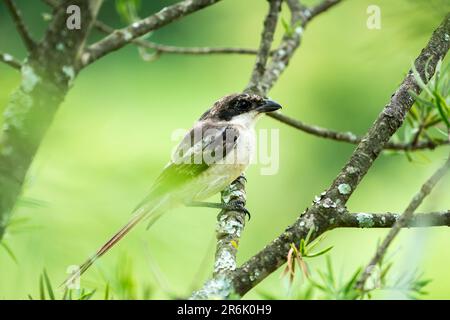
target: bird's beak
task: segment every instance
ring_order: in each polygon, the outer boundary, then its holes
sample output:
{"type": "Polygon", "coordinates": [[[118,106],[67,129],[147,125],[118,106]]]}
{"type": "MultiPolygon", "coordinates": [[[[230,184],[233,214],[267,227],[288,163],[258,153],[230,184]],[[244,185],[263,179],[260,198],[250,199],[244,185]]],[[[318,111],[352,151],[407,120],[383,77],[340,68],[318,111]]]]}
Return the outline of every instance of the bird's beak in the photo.
{"type": "Polygon", "coordinates": [[[281,105],[274,101],[269,99],[265,99],[261,105],[257,107],[257,111],[262,113],[271,112],[275,111],[282,108],[281,105]]]}

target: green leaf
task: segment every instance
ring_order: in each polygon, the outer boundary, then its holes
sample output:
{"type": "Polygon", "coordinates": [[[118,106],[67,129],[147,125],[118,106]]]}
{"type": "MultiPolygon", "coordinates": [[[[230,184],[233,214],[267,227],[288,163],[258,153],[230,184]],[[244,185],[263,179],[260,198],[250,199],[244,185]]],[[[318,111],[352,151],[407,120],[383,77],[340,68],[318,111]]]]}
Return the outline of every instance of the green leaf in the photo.
{"type": "Polygon", "coordinates": [[[47,290],[49,297],[51,300],[55,300],[55,297],[51,283],[51,282],[45,269],[44,269],[43,273],[45,284],[47,288],[47,290]]]}
{"type": "Polygon", "coordinates": [[[343,289],[344,294],[346,295],[352,291],[357,281],[359,275],[361,271],[361,268],[358,268],[354,273],[343,289]]]}
{"type": "Polygon", "coordinates": [[[327,248],[320,251],[316,253],[306,255],[303,257],[311,258],[320,256],[328,252],[332,249],[333,249],[333,246],[331,246],[327,248]]]}
{"type": "Polygon", "coordinates": [[[39,280],[39,286],[40,300],[46,300],[45,291],[43,275],[41,273],[39,280]]]}
{"type": "Polygon", "coordinates": [[[440,114],[448,129],[450,129],[450,124],[448,112],[448,108],[444,99],[436,92],[434,92],[434,94],[436,101],[436,106],[440,114]]]}
{"type": "Polygon", "coordinates": [[[96,291],[96,289],[92,290],[91,292],[83,293],[82,294],[79,299],[80,300],[90,300],[92,298],[96,291]]]}
{"type": "Polygon", "coordinates": [[[307,235],[305,239],[305,244],[307,247],[308,243],[309,245],[310,239],[314,230],[314,227],[311,227],[309,230],[307,235]]]}
{"type": "Polygon", "coordinates": [[[286,35],[290,37],[292,36],[294,31],[290,24],[291,23],[288,23],[282,16],[281,21],[281,22],[286,34],[288,34],[286,35]]]}
{"type": "Polygon", "coordinates": [[[110,287],[108,282],[106,285],[105,291],[104,300],[110,300],[110,295],[109,297],[110,291],[110,287]]]}
{"type": "Polygon", "coordinates": [[[17,264],[18,264],[18,260],[17,259],[10,247],[3,241],[1,241],[0,244],[5,250],[9,257],[17,264]]]}
{"type": "MultiPolygon", "coordinates": [[[[417,104],[419,104],[419,106],[424,107],[434,108],[434,104],[430,101],[423,98],[416,94],[414,91],[410,90],[409,89],[409,94],[414,98],[417,104]]],[[[410,112],[411,114],[411,115],[415,112],[415,108],[412,108],[410,112]]],[[[416,120],[418,120],[416,114],[414,114],[415,121],[416,120]]]]}
{"type": "Polygon", "coordinates": [[[333,284],[333,288],[335,285],[335,278],[334,280],[332,265],[330,256],[327,256],[326,259],[327,270],[328,274],[328,278],[331,284],[333,284]]]}
{"type": "Polygon", "coordinates": [[[415,79],[420,88],[426,92],[427,92],[431,97],[432,93],[426,84],[425,84],[420,75],[416,69],[414,63],[412,66],[412,72],[413,76],[415,79]]]}

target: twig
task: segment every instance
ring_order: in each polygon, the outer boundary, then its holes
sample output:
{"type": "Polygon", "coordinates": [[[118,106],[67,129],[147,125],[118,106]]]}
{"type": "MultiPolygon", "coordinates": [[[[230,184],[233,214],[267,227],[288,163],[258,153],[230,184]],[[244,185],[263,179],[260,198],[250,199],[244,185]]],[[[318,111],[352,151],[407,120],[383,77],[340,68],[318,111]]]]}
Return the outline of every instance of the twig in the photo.
{"type": "Polygon", "coordinates": [[[11,55],[7,53],[4,53],[0,52],[0,61],[5,63],[14,68],[20,70],[22,66],[21,62],[19,61],[11,55]]]}
{"type": "Polygon", "coordinates": [[[300,44],[304,29],[310,21],[322,13],[341,2],[341,0],[335,0],[331,1],[327,0],[320,3],[311,9],[305,8],[297,0],[286,0],[288,6],[291,12],[290,31],[285,33],[280,45],[275,52],[262,81],[261,86],[265,95],[270,90],[288,65],[293,55],[300,44]]]}
{"type": "Polygon", "coordinates": [[[403,228],[409,225],[414,214],[414,213],[421,204],[425,198],[429,195],[432,190],[450,168],[450,156],[445,163],[423,184],[419,192],[415,195],[402,215],[398,219],[390,230],[388,234],[381,244],[377,249],[375,254],[366,267],[361,275],[361,276],[356,284],[357,289],[364,291],[366,282],[369,277],[374,266],[376,266],[381,260],[385,254],[389,246],[400,231],[403,228]]]}
{"type": "Polygon", "coordinates": [[[4,0],[6,5],[12,16],[17,29],[28,51],[30,52],[35,48],[36,44],[29,32],[22,18],[21,12],[20,11],[12,0],[4,0]]]}
{"type": "MultiPolygon", "coordinates": [[[[254,49],[244,48],[222,47],[182,47],[159,44],[139,38],[132,40],[132,43],[143,48],[155,50],[160,53],[177,54],[199,55],[222,54],[236,54],[251,55],[255,55],[258,51],[254,49]]],[[[116,30],[101,21],[95,21],[94,27],[98,30],[106,34],[111,34],[116,30]]]]}
{"type": "MultiPolygon", "coordinates": [[[[402,215],[398,213],[368,213],[362,212],[360,213],[348,213],[339,215],[336,224],[336,228],[392,228],[402,215]]],[[[434,227],[445,226],[450,227],[450,210],[446,211],[426,213],[418,213],[411,217],[403,227],[429,227],[436,226],[434,227]]]]}
{"type": "Polygon", "coordinates": [[[281,8],[281,1],[277,0],[273,0],[269,1],[269,12],[266,17],[264,21],[264,26],[263,30],[261,34],[261,39],[257,57],[251,76],[249,83],[244,91],[247,92],[253,92],[259,94],[265,93],[264,92],[263,88],[260,87],[262,79],[266,71],[266,65],[270,54],[270,50],[272,45],[275,31],[278,20],[278,16],[281,8]]]}
{"type": "Polygon", "coordinates": [[[82,56],[83,67],[102,57],[107,54],[119,49],[128,44],[135,39],[140,37],[152,31],[162,27],[182,17],[219,2],[221,0],[185,0],[175,4],[164,8],[158,12],[146,18],[136,22],[124,28],[116,30],[101,40],[91,45],[82,56]]]}
{"type": "MultiPolygon", "coordinates": [[[[362,138],[351,132],[341,132],[314,125],[307,124],[299,120],[287,116],[278,112],[267,114],[271,117],[279,121],[292,127],[315,136],[336,141],[354,144],[359,144],[362,138]]],[[[443,139],[432,141],[433,140],[425,141],[416,141],[415,138],[412,142],[406,143],[400,143],[390,142],[386,143],[384,149],[388,150],[405,151],[417,151],[427,149],[434,149],[440,146],[448,145],[450,141],[443,139]]]]}

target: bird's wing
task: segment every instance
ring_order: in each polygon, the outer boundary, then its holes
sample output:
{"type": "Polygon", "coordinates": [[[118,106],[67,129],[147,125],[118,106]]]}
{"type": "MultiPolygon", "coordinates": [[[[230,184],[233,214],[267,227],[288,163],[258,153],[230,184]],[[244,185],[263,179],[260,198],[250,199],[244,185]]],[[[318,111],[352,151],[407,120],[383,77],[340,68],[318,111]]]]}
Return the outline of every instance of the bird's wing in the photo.
{"type": "Polygon", "coordinates": [[[226,126],[218,126],[206,124],[202,124],[191,129],[179,144],[170,163],[165,168],[155,182],[150,192],[149,198],[165,194],[182,186],[196,177],[218,161],[225,158],[228,154],[234,150],[239,138],[239,130],[235,127],[230,125],[226,126]]]}

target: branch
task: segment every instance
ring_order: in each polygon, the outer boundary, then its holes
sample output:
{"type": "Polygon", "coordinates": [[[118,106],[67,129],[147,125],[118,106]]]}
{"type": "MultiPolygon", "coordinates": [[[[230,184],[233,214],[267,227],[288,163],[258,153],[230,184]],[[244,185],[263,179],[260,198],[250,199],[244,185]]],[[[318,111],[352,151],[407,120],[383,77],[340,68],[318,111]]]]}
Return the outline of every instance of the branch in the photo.
{"type": "Polygon", "coordinates": [[[251,92],[261,94],[264,92],[261,86],[261,82],[264,75],[266,71],[266,67],[267,61],[269,57],[274,35],[278,20],[278,16],[281,9],[281,1],[275,0],[268,1],[270,5],[269,12],[265,19],[263,31],[262,30],[260,45],[257,57],[251,76],[249,83],[244,91],[245,92],[251,92]]]}
{"type": "MultiPolygon", "coordinates": [[[[450,155],[447,160],[422,186],[419,192],[415,195],[402,215],[398,219],[390,230],[386,237],[378,248],[374,256],[364,270],[360,278],[356,284],[356,288],[363,291],[365,288],[365,284],[370,275],[373,268],[375,266],[382,260],[389,246],[400,231],[403,228],[409,225],[413,220],[414,213],[426,197],[430,194],[432,190],[450,168],[450,155]]],[[[447,212],[446,217],[448,218],[449,213],[447,212]]]]}
{"type": "MultiPolygon", "coordinates": [[[[337,228],[389,228],[393,227],[402,215],[397,213],[348,213],[339,215],[337,222],[337,228]]],[[[403,228],[418,227],[431,227],[446,226],[450,227],[450,210],[446,211],[414,214],[406,224],[402,226],[403,228]]]]}
{"type": "MultiPolygon", "coordinates": [[[[410,71],[400,86],[392,96],[390,102],[379,115],[374,124],[359,144],[347,163],[339,173],[327,191],[318,196],[311,207],[279,236],[234,272],[232,282],[232,291],[242,296],[279,267],[285,263],[288,252],[292,243],[298,245],[301,239],[305,238],[311,230],[310,237],[311,241],[321,234],[336,227],[337,214],[346,213],[345,205],[348,200],[379,154],[391,137],[402,124],[407,113],[415,101],[408,93],[410,89],[418,95],[420,88],[410,71]]],[[[425,66],[429,75],[433,75],[437,64],[446,54],[449,49],[448,35],[450,31],[450,13],[444,19],[440,26],[436,29],[428,43],[415,61],[415,65],[422,79],[426,79],[425,74],[425,66]]]]}
{"type": "Polygon", "coordinates": [[[136,22],[122,29],[116,30],[101,40],[91,45],[82,56],[83,67],[102,57],[114,51],[119,49],[133,41],[133,40],[150,32],[166,25],[180,18],[214,4],[221,0],[185,0],[170,6],[166,7],[154,14],[146,18],[136,22]]]}
{"type": "Polygon", "coordinates": [[[0,52],[0,61],[5,63],[14,68],[20,70],[22,66],[21,62],[19,61],[11,55],[9,54],[0,52]]]}
{"type": "MultiPolygon", "coordinates": [[[[182,47],[166,45],[159,44],[141,39],[137,38],[131,41],[134,44],[142,48],[155,50],[159,53],[178,54],[199,55],[222,54],[234,54],[253,55],[257,54],[258,51],[254,49],[244,48],[222,47],[182,47]]],[[[95,21],[94,27],[98,30],[106,34],[111,34],[116,30],[108,25],[100,21],[95,21]]]]}
{"type": "MultiPolygon", "coordinates": [[[[279,121],[292,127],[315,136],[336,141],[354,144],[359,144],[362,138],[351,132],[340,132],[314,125],[310,125],[298,120],[292,118],[278,112],[268,114],[269,116],[279,121]]],[[[384,149],[400,151],[417,151],[427,149],[434,149],[440,146],[448,145],[450,141],[444,139],[433,141],[416,141],[413,138],[413,141],[409,143],[399,143],[389,142],[385,144],[384,149]]]]}
{"type": "Polygon", "coordinates": [[[300,44],[304,29],[310,21],[322,13],[341,2],[341,0],[327,0],[323,1],[319,4],[311,9],[302,6],[298,1],[292,0],[286,0],[288,6],[291,12],[291,19],[290,26],[291,30],[284,35],[280,45],[274,54],[271,62],[261,82],[260,86],[265,96],[269,90],[270,90],[288,65],[293,55],[300,44]]]}
{"type": "Polygon", "coordinates": [[[28,51],[31,52],[36,46],[36,44],[29,32],[22,18],[21,12],[20,11],[12,0],[4,0],[7,7],[10,12],[15,24],[18,31],[28,51]]]}

